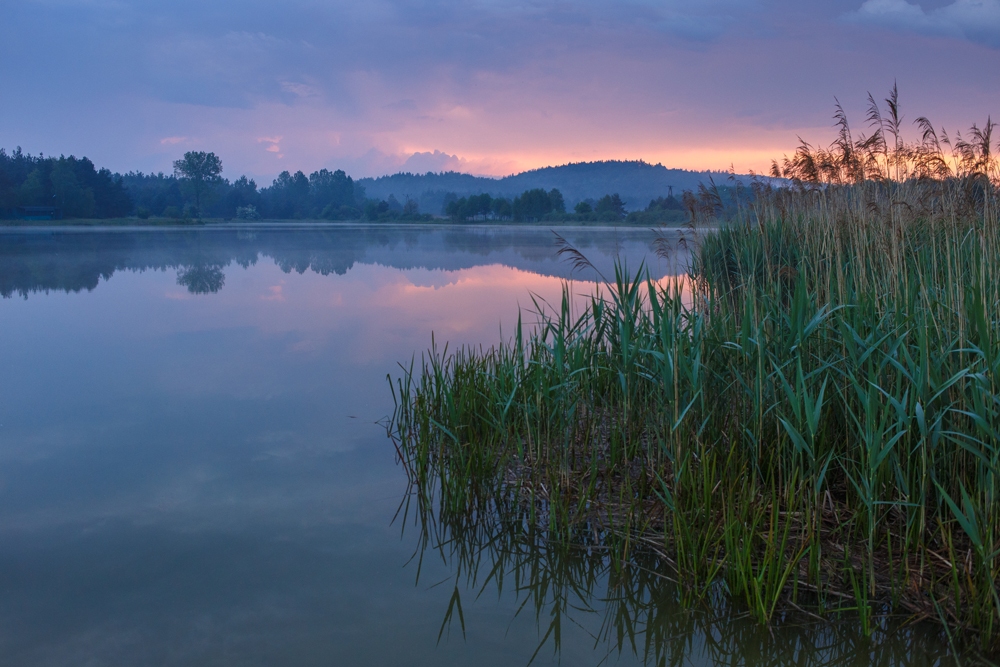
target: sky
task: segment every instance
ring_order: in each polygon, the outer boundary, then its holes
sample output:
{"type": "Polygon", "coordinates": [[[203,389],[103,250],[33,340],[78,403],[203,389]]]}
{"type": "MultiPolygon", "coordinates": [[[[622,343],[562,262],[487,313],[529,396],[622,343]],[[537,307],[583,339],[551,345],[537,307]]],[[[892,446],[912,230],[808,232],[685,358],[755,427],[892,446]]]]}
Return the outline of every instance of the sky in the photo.
{"type": "Polygon", "coordinates": [[[1000,0],[830,0],[825,2],[780,0],[239,0],[0,0],[0,147],[50,155],[85,155],[114,171],[171,171],[171,162],[190,150],[215,151],[222,159],[226,178],[249,175],[265,186],[282,170],[343,169],[355,177],[392,173],[453,170],[485,175],[504,175],[544,166],[604,159],[637,159],[688,169],[767,170],[770,160],[793,152],[799,137],[818,145],[831,141],[834,100],[842,102],[856,131],[864,131],[867,93],[881,100],[897,82],[906,124],[922,115],[952,133],[1000,114],[1000,0]]]}

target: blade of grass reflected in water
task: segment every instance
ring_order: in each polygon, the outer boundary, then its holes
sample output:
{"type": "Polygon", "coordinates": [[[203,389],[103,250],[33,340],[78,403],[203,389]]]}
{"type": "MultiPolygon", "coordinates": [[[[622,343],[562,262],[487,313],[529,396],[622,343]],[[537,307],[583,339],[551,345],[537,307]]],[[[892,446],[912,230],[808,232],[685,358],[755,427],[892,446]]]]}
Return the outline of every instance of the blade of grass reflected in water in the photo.
{"type": "Polygon", "coordinates": [[[540,638],[529,664],[544,653],[560,654],[563,631],[572,626],[585,629],[594,640],[595,664],[611,663],[619,656],[633,656],[648,665],[714,664],[719,665],[840,665],[949,664],[952,655],[938,633],[925,626],[906,624],[903,619],[886,620],[867,636],[848,615],[822,622],[803,612],[788,608],[776,615],[774,628],[761,625],[754,617],[752,608],[733,598],[721,581],[710,587],[697,605],[686,606],[684,587],[675,580],[676,571],[652,550],[636,549],[627,563],[619,561],[596,540],[592,527],[582,526],[566,539],[557,539],[532,524],[525,508],[516,501],[481,515],[443,517],[413,505],[403,524],[417,533],[419,559],[428,556],[442,559],[454,573],[454,589],[443,617],[440,639],[458,622],[464,637],[467,627],[461,614],[463,593],[473,598],[512,595],[518,600],[515,615],[532,614],[540,638]]]}

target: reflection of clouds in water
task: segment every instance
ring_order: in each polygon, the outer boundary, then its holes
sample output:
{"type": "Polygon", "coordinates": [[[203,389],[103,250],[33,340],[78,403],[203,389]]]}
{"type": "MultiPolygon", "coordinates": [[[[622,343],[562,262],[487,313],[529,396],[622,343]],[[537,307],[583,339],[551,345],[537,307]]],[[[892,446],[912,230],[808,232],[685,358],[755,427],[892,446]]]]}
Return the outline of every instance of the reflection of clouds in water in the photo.
{"type": "MultiPolygon", "coordinates": [[[[185,512],[229,503],[219,496],[229,483],[213,462],[189,469],[168,467],[154,474],[140,452],[173,452],[183,460],[197,460],[196,449],[217,453],[220,447],[233,447],[238,460],[259,464],[302,461],[349,451],[379,430],[372,422],[388,414],[392,406],[384,374],[399,372],[397,364],[427,349],[433,331],[439,343],[492,345],[511,332],[521,305],[526,323],[532,322],[532,295],[557,306],[564,280],[495,264],[453,271],[418,269],[402,270],[360,263],[344,275],[284,274],[271,262],[260,262],[245,272],[231,268],[232,283],[209,300],[192,297],[177,301],[138,300],[132,304],[135,317],[126,324],[116,317],[117,301],[94,302],[86,320],[75,320],[74,327],[94,328],[94,335],[81,339],[90,354],[103,354],[97,345],[112,345],[122,334],[138,341],[106,371],[116,378],[101,389],[118,417],[113,419],[76,395],[52,395],[60,406],[17,430],[20,446],[7,437],[0,456],[26,464],[60,456],[104,443],[89,455],[123,457],[151,474],[96,504],[91,515],[114,517],[185,512]],[[282,299],[262,302],[259,296],[276,293],[279,286],[282,299]],[[155,435],[143,431],[158,423],[155,435]]],[[[156,286],[171,279],[169,273],[125,273],[115,277],[116,290],[141,294],[163,294],[156,286]]],[[[273,498],[259,489],[238,504],[256,501],[261,512],[295,503],[284,489],[273,498]]],[[[574,282],[570,287],[581,307],[595,290],[594,283],[574,282]]],[[[69,346],[50,360],[71,368],[76,351],[69,346]]],[[[48,508],[52,520],[69,507],[48,508]]]]}
{"type": "MultiPolygon", "coordinates": [[[[213,293],[224,287],[227,266],[251,267],[262,257],[271,258],[285,273],[310,271],[326,275],[343,275],[357,263],[377,263],[388,267],[456,270],[484,264],[501,264],[545,275],[593,279],[590,275],[575,275],[570,266],[557,258],[553,232],[543,227],[420,225],[315,225],[290,231],[287,224],[281,230],[264,228],[249,233],[236,229],[166,230],[149,229],[140,232],[69,230],[43,234],[32,231],[3,231],[4,238],[16,238],[15,252],[4,253],[0,277],[0,295],[6,297],[55,290],[75,291],[96,289],[112,275],[123,270],[176,270],[181,284],[192,294],[213,293]]],[[[687,251],[680,251],[677,262],[667,264],[655,256],[653,246],[659,232],[643,229],[558,228],[562,236],[591,259],[601,272],[610,275],[615,257],[620,256],[632,267],[645,257],[652,272],[660,275],[683,270],[687,251]]],[[[680,238],[680,231],[663,231],[670,245],[680,238]]]]}
{"type": "MultiPolygon", "coordinates": [[[[377,264],[357,264],[343,275],[285,274],[271,262],[264,261],[241,278],[242,290],[221,290],[211,303],[189,303],[183,312],[150,323],[158,332],[180,327],[191,332],[230,327],[248,327],[267,337],[282,338],[289,352],[314,354],[336,345],[350,350],[344,363],[365,364],[409,358],[410,352],[427,348],[432,331],[440,342],[447,340],[455,344],[493,344],[499,340],[500,327],[511,330],[520,309],[527,319],[534,309],[533,297],[555,308],[560,302],[563,285],[569,284],[576,310],[586,305],[599,286],[593,282],[579,279],[567,283],[564,278],[493,264],[455,270],[412,268],[396,269],[377,264]],[[275,284],[280,284],[282,298],[261,303],[260,294],[271,294],[275,284]]],[[[678,280],[687,287],[687,276],[665,276],[657,281],[664,286],[678,280]]],[[[244,373],[240,360],[229,372],[236,378],[244,373]]]]}
{"type": "Polygon", "coordinates": [[[437,269],[409,268],[400,270],[401,275],[414,287],[435,289],[444,287],[455,283],[458,278],[457,272],[437,269]]]}
{"type": "Polygon", "coordinates": [[[284,280],[281,284],[268,287],[266,292],[259,297],[262,301],[284,301],[285,297],[283,293],[283,287],[284,280]]]}
{"type": "MultiPolygon", "coordinates": [[[[271,262],[261,262],[240,278],[240,289],[222,289],[211,302],[195,300],[177,304],[179,311],[151,312],[140,326],[146,327],[150,336],[176,335],[186,331],[192,334],[243,328],[273,340],[281,339],[288,351],[313,354],[340,346],[349,350],[342,363],[355,365],[397,360],[428,347],[432,330],[440,341],[454,335],[454,343],[491,344],[497,341],[500,325],[513,326],[519,305],[530,311],[533,294],[558,304],[564,280],[496,264],[456,270],[426,269],[396,269],[374,264],[357,264],[343,275],[285,274],[271,262]],[[262,300],[281,281],[281,299],[262,300]]],[[[223,356],[199,372],[199,384],[206,385],[212,379],[241,378],[256,361],[223,356]]],[[[572,283],[574,294],[593,294],[594,283],[576,281],[572,283]]],[[[189,381],[180,369],[171,369],[180,389],[189,381]]],[[[252,379],[239,380],[246,393],[254,384],[252,379]]],[[[189,351],[186,355],[209,355],[208,349],[189,351]]],[[[146,276],[132,275],[128,280],[143,280],[146,276]]]]}
{"type": "MultiPolygon", "coordinates": [[[[323,644],[323,658],[351,656],[344,664],[483,664],[487,653],[498,664],[526,664],[536,627],[529,622],[511,624],[510,608],[471,605],[465,612],[492,632],[490,641],[433,645],[447,591],[415,589],[411,573],[400,569],[412,550],[389,523],[406,486],[378,421],[393,409],[386,375],[430,345],[431,332],[453,344],[492,344],[513,328],[519,304],[530,309],[532,292],[558,304],[565,266],[556,260],[546,232],[499,234],[477,252],[447,247],[441,230],[383,232],[385,244],[368,235],[255,233],[240,269],[232,242],[211,235],[80,236],[76,251],[43,241],[36,256],[17,259],[27,269],[67,249],[66,271],[17,274],[36,280],[0,286],[11,293],[40,287],[72,288],[76,267],[86,274],[88,251],[109,278],[87,295],[32,292],[29,299],[0,301],[7,383],[0,384],[0,527],[6,535],[0,554],[0,576],[12,614],[0,614],[0,659],[17,643],[23,664],[78,663],[80,655],[117,665],[161,661],[166,654],[197,664],[214,650],[241,644],[231,657],[296,655],[291,647],[323,644]],[[208,299],[176,285],[175,268],[198,265],[184,254],[194,237],[205,266],[223,267],[219,290],[208,299]],[[405,649],[385,648],[375,640],[389,627],[405,649]],[[253,651],[253,642],[267,642],[268,650],[253,651]]],[[[577,280],[572,291],[588,297],[595,285],[577,280]]],[[[191,286],[211,283],[195,273],[191,286]]]]}
{"type": "MultiPolygon", "coordinates": [[[[71,456],[80,451],[100,446],[108,433],[121,429],[131,429],[142,425],[141,419],[135,414],[84,414],[70,425],[57,420],[58,410],[50,409],[51,420],[46,423],[36,420],[27,421],[15,416],[7,416],[0,432],[0,464],[35,464],[65,456],[71,456]]],[[[11,473],[9,469],[5,471],[0,468],[0,476],[11,473]]]]}
{"type": "MultiPolygon", "coordinates": [[[[527,294],[530,290],[563,284],[564,279],[548,277],[502,265],[493,264],[452,271],[436,269],[408,269],[400,272],[402,279],[386,285],[380,291],[387,295],[387,300],[399,304],[391,295],[398,294],[405,298],[414,295],[426,295],[442,289],[467,290],[515,290],[527,294]]],[[[445,300],[441,305],[447,308],[450,304],[445,300]]]]}
{"type": "MultiPolygon", "coordinates": [[[[453,347],[464,344],[489,346],[499,341],[501,325],[512,330],[520,307],[531,310],[532,295],[557,302],[564,283],[563,279],[546,276],[498,265],[489,265],[455,271],[432,272],[425,270],[411,270],[397,280],[383,285],[370,296],[372,304],[384,310],[384,329],[394,340],[394,347],[408,337],[411,348],[415,343],[420,351],[429,346],[431,332],[440,343],[448,342],[453,347]],[[423,334],[423,340],[413,340],[414,329],[423,334]],[[436,286],[424,286],[427,282],[436,286]]],[[[383,357],[387,348],[384,341],[377,337],[364,341],[364,358],[383,357]]]]}
{"type": "MultiPolygon", "coordinates": [[[[31,506],[11,503],[12,495],[7,493],[8,505],[0,517],[0,530],[26,532],[53,530],[92,531],[112,521],[173,531],[250,531],[288,524],[303,527],[356,524],[385,528],[406,484],[398,475],[385,439],[369,437],[362,448],[344,448],[344,443],[317,440],[288,432],[277,441],[246,443],[239,454],[217,457],[219,444],[204,447],[217,455],[202,456],[179,447],[153,474],[143,469],[143,479],[129,488],[105,489],[101,492],[77,494],[63,502],[52,501],[31,506]]],[[[106,470],[106,481],[118,483],[120,470],[106,470]]],[[[155,459],[141,462],[129,454],[131,465],[156,465],[155,459]]],[[[0,490],[5,490],[6,480],[0,478],[0,490]]]]}

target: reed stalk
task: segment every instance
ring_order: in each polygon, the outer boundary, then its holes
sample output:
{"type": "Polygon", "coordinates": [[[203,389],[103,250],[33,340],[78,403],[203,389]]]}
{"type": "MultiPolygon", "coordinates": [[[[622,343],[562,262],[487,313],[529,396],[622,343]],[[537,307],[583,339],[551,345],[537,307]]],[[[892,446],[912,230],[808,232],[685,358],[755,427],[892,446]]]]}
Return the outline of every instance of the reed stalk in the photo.
{"type": "MultiPolygon", "coordinates": [[[[920,142],[903,142],[895,90],[883,114],[872,100],[872,135],[855,140],[839,107],[840,138],[829,150],[805,145],[774,172],[786,185],[755,181],[743,210],[729,224],[703,236],[693,250],[689,295],[621,265],[582,312],[574,314],[567,291],[558,310],[539,308],[539,324],[488,350],[433,351],[395,381],[396,410],[390,430],[422,501],[451,516],[483,516],[512,503],[551,540],[566,544],[583,526],[623,564],[644,550],[672,567],[686,603],[706,600],[720,583],[764,624],[787,606],[807,604],[816,615],[855,614],[866,635],[888,614],[943,623],[956,640],[990,655],[1000,649],[1000,320],[1000,225],[996,204],[999,171],[990,146],[993,123],[949,144],[922,118],[920,142]]],[[[693,217],[716,208],[693,203],[693,217]]]]}

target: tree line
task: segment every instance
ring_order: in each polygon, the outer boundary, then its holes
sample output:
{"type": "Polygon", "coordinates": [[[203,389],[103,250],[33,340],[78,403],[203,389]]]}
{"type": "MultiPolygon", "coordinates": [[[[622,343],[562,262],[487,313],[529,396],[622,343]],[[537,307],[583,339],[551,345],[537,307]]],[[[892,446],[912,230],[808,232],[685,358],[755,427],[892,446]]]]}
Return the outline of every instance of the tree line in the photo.
{"type": "Polygon", "coordinates": [[[321,169],[307,176],[301,171],[280,173],[270,186],[259,188],[254,180],[244,175],[231,182],[222,177],[222,162],[214,153],[186,152],[183,158],[174,162],[174,171],[172,175],[131,173],[125,175],[122,180],[133,197],[136,215],[141,218],[154,217],[174,218],[273,219],[312,219],[347,220],[361,218],[365,203],[364,189],[342,170],[321,169]]]}
{"type": "Polygon", "coordinates": [[[215,218],[252,220],[261,218],[346,220],[361,218],[372,206],[366,199],[363,188],[341,170],[333,171],[322,169],[307,176],[301,171],[281,173],[268,187],[260,188],[253,179],[243,176],[231,181],[222,176],[222,160],[212,152],[188,152],[173,164],[172,174],[134,172],[115,174],[106,169],[97,169],[88,158],[33,156],[18,148],[10,152],[0,148],[0,218],[16,217],[27,208],[55,208],[65,218],[116,218],[129,216],[183,219],[215,218]]]}
{"type": "Polygon", "coordinates": [[[105,169],[98,169],[88,158],[34,156],[23,153],[19,148],[10,153],[0,148],[0,215],[11,216],[17,207],[32,206],[60,208],[66,217],[93,218],[119,217],[129,215],[134,206],[122,177],[105,169]]]}
{"type": "Polygon", "coordinates": [[[436,213],[458,221],[555,221],[559,220],[661,222],[672,216],[682,221],[684,208],[674,197],[655,199],[645,211],[628,212],[618,193],[579,202],[570,212],[559,189],[531,188],[512,198],[485,193],[459,198],[455,193],[445,193],[442,211],[421,211],[417,199],[398,200],[392,193],[384,199],[367,198],[364,187],[341,170],[322,169],[307,175],[301,171],[280,173],[269,186],[261,187],[245,175],[231,181],[222,176],[222,160],[213,152],[190,151],[174,163],[172,174],[132,172],[121,174],[98,168],[87,158],[31,156],[18,148],[9,153],[0,148],[0,218],[21,217],[29,207],[50,207],[66,218],[119,218],[124,217],[180,219],[306,219],[392,221],[430,220],[436,213]]]}
{"type": "Polygon", "coordinates": [[[493,198],[487,193],[459,198],[453,194],[445,196],[444,214],[456,221],[475,220],[500,220],[533,221],[542,220],[567,213],[563,196],[557,188],[547,192],[542,188],[528,190],[512,200],[502,197],[493,198]]]}
{"type": "Polygon", "coordinates": [[[535,221],[622,222],[652,224],[660,224],[668,222],[682,222],[689,218],[684,204],[672,195],[653,199],[646,209],[629,212],[619,194],[608,194],[598,199],[586,199],[577,203],[571,212],[567,211],[564,197],[558,189],[546,190],[537,188],[528,190],[513,199],[494,197],[487,193],[459,198],[453,194],[446,195],[443,213],[455,222],[476,221],[535,221]]]}

